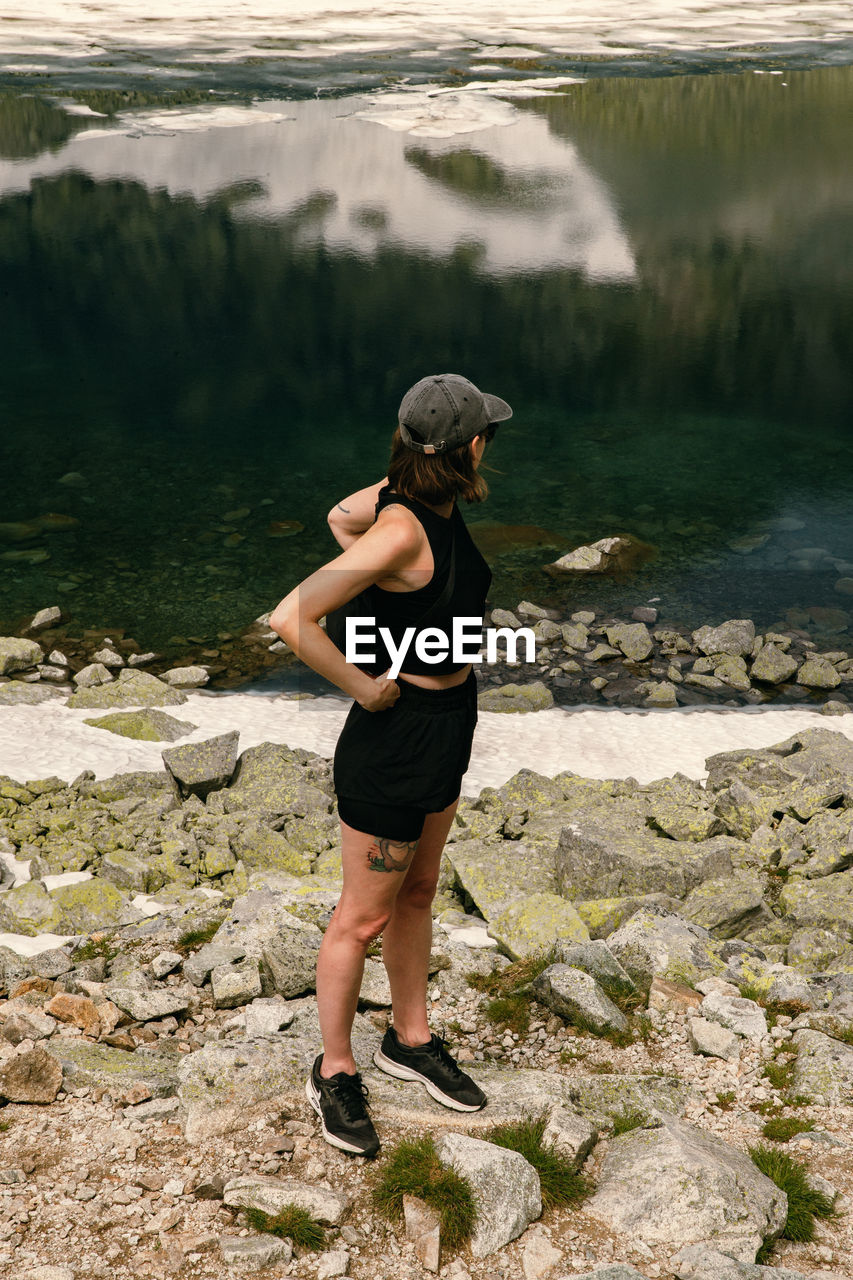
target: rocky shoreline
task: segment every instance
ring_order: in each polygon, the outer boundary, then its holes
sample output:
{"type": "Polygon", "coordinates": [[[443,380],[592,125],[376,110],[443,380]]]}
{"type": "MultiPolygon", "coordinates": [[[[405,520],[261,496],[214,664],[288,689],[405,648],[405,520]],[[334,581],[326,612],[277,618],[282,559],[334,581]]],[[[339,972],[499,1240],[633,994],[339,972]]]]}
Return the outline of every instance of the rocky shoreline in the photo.
{"type": "MultiPolygon", "coordinates": [[[[715,755],[704,786],[679,775],[649,783],[522,772],[462,803],[443,862],[429,993],[433,1023],[490,1093],[490,1106],[472,1118],[446,1112],[411,1087],[368,1068],[390,1008],[381,960],[369,957],[354,1040],[385,1148],[406,1133],[433,1132],[444,1159],[469,1170],[478,1188],[479,1228],[468,1250],[440,1257],[441,1274],[461,1280],[676,1277],[680,1280],[839,1280],[853,1269],[853,1229],[844,1211],[853,1190],[853,947],[849,907],[853,859],[853,744],[829,728],[802,732],[773,747],[715,755]],[[540,1211],[532,1194],[504,1204],[499,1149],[486,1139],[491,1125],[546,1114],[549,1141],[583,1171],[595,1190],[579,1208],[540,1211]],[[842,1215],[819,1225],[812,1243],[785,1240],[785,1196],[745,1155],[770,1120],[794,1121],[790,1145],[842,1215]],[[537,976],[509,994],[527,1008],[527,1026],[496,1017],[490,993],[507,973],[542,956],[537,976]]],[[[63,944],[27,957],[0,947],[0,1260],[44,1280],[113,1275],[217,1277],[267,1267],[270,1275],[424,1278],[435,1261],[414,1229],[408,1238],[377,1217],[371,1202],[372,1171],[329,1148],[320,1138],[301,1089],[319,1040],[313,985],[316,951],[341,887],[337,823],[328,759],[268,742],[238,754],[235,734],[164,749],[164,770],[95,778],[0,779],[0,849],[9,887],[0,892],[0,930],[33,937],[53,930],[63,944]],[[325,1226],[323,1251],[300,1249],[250,1228],[249,1209],[273,1211],[284,1202],[301,1204],[325,1226]]],[[[75,694],[118,692],[120,679],[75,694]]],[[[180,689],[146,675],[180,700],[180,689]]]]}
{"type": "MultiPolygon", "coordinates": [[[[842,648],[822,649],[802,627],[782,627],[759,632],[751,619],[735,619],[691,629],[661,622],[654,606],[636,606],[629,621],[583,609],[564,617],[556,610],[522,600],[511,610],[496,608],[485,619],[494,628],[532,628],[536,641],[536,661],[524,662],[525,646],[518,644],[518,661],[508,661],[501,642],[497,663],[476,668],[485,710],[533,710],[548,706],[600,705],[657,708],[803,704],[823,707],[830,715],[848,711],[853,674],[853,656],[842,648]],[[519,699],[514,686],[537,686],[519,699]]],[[[238,636],[223,632],[217,648],[189,645],[179,663],[142,648],[119,629],[86,632],[74,637],[58,606],[40,610],[15,636],[0,637],[0,705],[35,703],[66,697],[71,705],[112,706],[167,705],[146,700],[155,686],[143,677],[156,676],[176,691],[196,688],[231,689],[280,674],[297,690],[308,671],[268,625],[269,614],[262,615],[238,636]],[[111,703],[109,692],[92,692],[117,680],[122,686],[111,703]]],[[[320,678],[309,676],[315,688],[320,678]]]]}

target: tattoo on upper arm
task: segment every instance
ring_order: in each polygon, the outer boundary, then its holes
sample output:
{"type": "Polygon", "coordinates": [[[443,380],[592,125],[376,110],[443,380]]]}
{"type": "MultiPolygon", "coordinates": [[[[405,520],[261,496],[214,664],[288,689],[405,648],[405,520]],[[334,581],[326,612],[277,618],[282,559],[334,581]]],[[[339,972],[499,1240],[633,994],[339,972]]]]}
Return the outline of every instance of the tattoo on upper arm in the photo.
{"type": "Polygon", "coordinates": [[[342,503],[337,503],[337,507],[346,514],[351,514],[350,510],[344,507],[342,503]]]}
{"type": "Polygon", "coordinates": [[[375,837],[374,842],[367,851],[368,868],[379,872],[402,872],[407,870],[417,848],[418,840],[408,842],[391,840],[387,838],[375,837]]]}

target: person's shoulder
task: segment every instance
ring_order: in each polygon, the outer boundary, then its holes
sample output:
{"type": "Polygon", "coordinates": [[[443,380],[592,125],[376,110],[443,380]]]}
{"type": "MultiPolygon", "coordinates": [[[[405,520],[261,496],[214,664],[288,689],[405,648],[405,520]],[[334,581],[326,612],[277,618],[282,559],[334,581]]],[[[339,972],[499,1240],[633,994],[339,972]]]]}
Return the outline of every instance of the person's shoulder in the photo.
{"type": "Polygon", "coordinates": [[[392,541],[400,550],[408,548],[416,549],[420,544],[424,536],[423,526],[415,514],[402,502],[388,501],[379,511],[373,528],[374,532],[392,541]]]}

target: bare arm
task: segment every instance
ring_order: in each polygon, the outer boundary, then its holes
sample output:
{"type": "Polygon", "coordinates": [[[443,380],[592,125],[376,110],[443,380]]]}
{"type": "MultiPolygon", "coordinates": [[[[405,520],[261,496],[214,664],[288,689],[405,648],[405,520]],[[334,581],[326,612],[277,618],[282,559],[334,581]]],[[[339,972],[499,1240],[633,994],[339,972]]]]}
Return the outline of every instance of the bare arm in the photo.
{"type": "Polygon", "coordinates": [[[327,520],[333,535],[340,546],[347,549],[374,524],[375,508],[379,492],[388,482],[386,476],[379,482],[348,495],[329,512],[327,520]]]}
{"type": "Polygon", "coordinates": [[[405,509],[383,513],[383,519],[354,540],[343,553],[308,577],[285,597],[271,614],[270,625],[305,663],[372,712],[391,706],[399,695],[398,685],[385,677],[374,678],[348,662],[319,625],[319,619],[344,604],[375,581],[410,566],[420,550],[423,532],[405,509]]]}

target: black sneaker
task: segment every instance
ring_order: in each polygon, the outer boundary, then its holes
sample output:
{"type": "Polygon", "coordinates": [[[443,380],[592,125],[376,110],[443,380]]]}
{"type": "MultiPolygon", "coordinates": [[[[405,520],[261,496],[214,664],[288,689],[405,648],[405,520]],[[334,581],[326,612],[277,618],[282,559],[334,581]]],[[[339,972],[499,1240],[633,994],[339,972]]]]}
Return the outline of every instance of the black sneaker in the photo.
{"type": "Polygon", "coordinates": [[[457,1111],[477,1111],[486,1105],[487,1097],[471,1077],[462,1071],[445,1047],[445,1042],[436,1034],[432,1034],[430,1041],[424,1045],[409,1047],[400,1041],[393,1026],[388,1026],[380,1048],[374,1053],[374,1063],[383,1071],[401,1080],[419,1081],[424,1084],[430,1096],[442,1104],[457,1111]]]}
{"type": "Polygon", "coordinates": [[[367,1157],[373,1157],[381,1145],[368,1113],[366,1100],[368,1092],[359,1073],[352,1075],[341,1072],[327,1079],[320,1076],[321,1053],[316,1059],[305,1085],[306,1096],[320,1117],[323,1135],[328,1143],[346,1152],[367,1157]]]}

